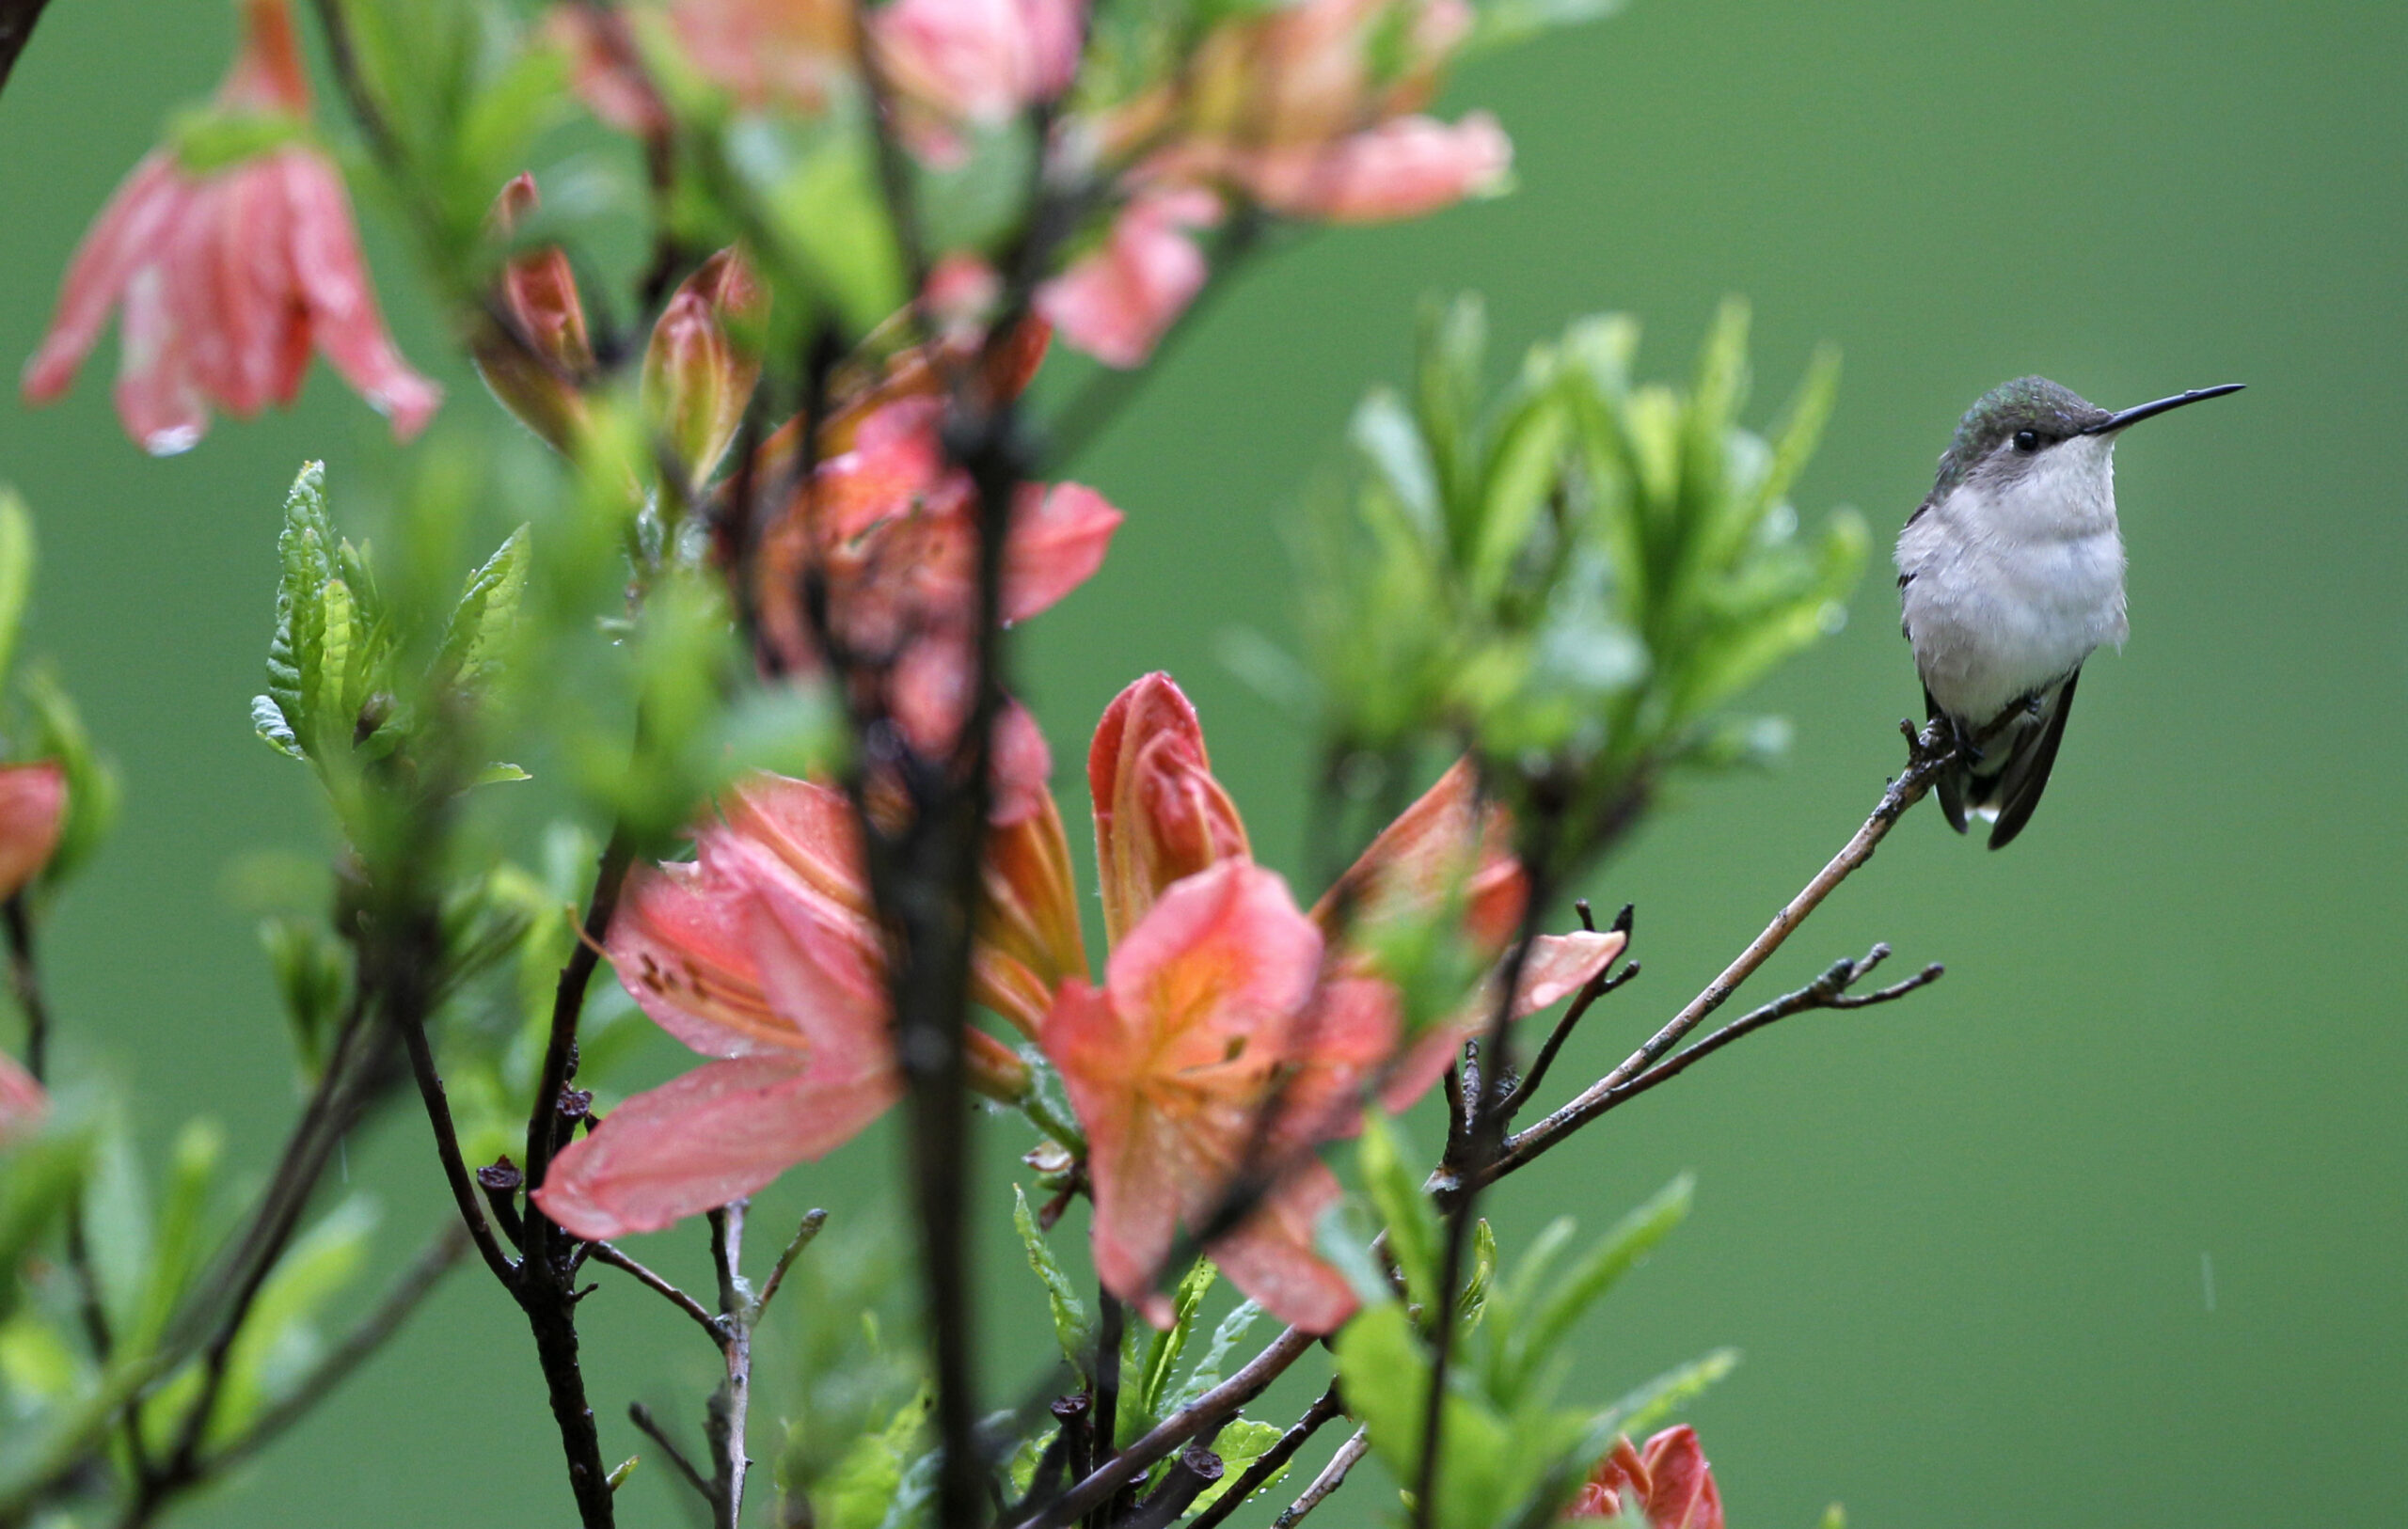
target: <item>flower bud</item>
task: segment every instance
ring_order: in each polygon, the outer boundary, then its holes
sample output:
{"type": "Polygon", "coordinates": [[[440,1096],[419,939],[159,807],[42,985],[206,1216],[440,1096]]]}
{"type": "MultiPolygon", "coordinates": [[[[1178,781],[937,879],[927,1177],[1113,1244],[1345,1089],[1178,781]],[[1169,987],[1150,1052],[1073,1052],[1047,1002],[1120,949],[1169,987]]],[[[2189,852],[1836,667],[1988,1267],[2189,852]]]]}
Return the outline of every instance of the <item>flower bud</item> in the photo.
{"type": "Polygon", "coordinates": [[[1223,860],[1250,857],[1249,843],[1234,803],[1211,773],[1202,731],[1193,706],[1166,674],[1156,672],[1133,684],[1106,708],[1092,743],[1088,767],[1108,936],[1116,945],[1171,884],[1223,860]]]}
{"type": "MultiPolygon", "coordinates": [[[[478,325],[469,346],[480,374],[503,406],[555,449],[572,454],[590,419],[581,386],[594,370],[595,360],[574,273],[562,249],[548,245],[511,257],[499,274],[498,295],[508,328],[498,315],[478,325]]],[[[537,207],[540,198],[532,177],[522,173],[505,186],[490,212],[489,229],[505,238],[537,207]]]]}
{"type": "Polygon", "coordinates": [[[0,1053],[0,1147],[34,1130],[47,1113],[48,1098],[40,1084],[6,1053],[0,1053]]]}
{"type": "Polygon", "coordinates": [[[17,895],[48,863],[59,839],[68,802],[65,770],[56,762],[0,767],[0,901],[17,895]]]}
{"type": "Polygon", "coordinates": [[[712,256],[673,293],[650,337],[642,374],[643,405],[684,471],[689,496],[705,483],[736,435],[762,371],[756,333],[768,309],[768,292],[732,247],[712,256]]]}

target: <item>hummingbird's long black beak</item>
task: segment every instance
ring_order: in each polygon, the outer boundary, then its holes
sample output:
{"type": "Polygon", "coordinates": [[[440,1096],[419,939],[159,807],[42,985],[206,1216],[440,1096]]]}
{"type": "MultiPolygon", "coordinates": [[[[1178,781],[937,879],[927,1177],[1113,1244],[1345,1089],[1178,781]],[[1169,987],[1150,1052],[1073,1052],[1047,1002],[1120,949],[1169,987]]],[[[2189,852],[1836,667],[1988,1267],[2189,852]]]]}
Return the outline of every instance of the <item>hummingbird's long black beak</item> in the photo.
{"type": "Polygon", "coordinates": [[[2105,434],[2116,433],[2131,425],[2179,407],[2202,401],[2224,396],[2242,390],[2247,385],[2230,384],[2192,390],[2123,410],[2082,433],[2088,434],[2105,434]]]}

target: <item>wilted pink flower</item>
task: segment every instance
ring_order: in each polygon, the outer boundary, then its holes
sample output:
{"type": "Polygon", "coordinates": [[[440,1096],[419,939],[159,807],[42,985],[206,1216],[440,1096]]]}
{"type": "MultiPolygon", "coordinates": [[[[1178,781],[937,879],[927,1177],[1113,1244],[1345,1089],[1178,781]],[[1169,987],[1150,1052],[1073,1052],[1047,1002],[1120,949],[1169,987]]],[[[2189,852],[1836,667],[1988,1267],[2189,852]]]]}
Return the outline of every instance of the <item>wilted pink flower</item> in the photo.
{"type": "Polygon", "coordinates": [[[1269,209],[1294,216],[1345,223],[1372,223],[1421,216],[1501,185],[1511,168],[1512,145],[1491,114],[1475,111],[1452,125],[1421,116],[1401,118],[1320,144],[1246,146],[1228,143],[1201,143],[1172,151],[1156,167],[1158,173],[1176,173],[1228,181],[1269,209]]]}
{"type": "Polygon", "coordinates": [[[736,248],[713,254],[672,296],[652,333],[642,375],[643,402],[689,476],[688,491],[699,490],[735,438],[762,370],[758,331],[767,316],[770,296],[736,248]]]}
{"type": "Polygon", "coordinates": [[[6,1052],[0,1052],[0,1147],[40,1127],[48,1111],[48,1098],[40,1084],[6,1052]]]}
{"type": "Polygon", "coordinates": [[[0,767],[0,902],[14,896],[31,882],[48,863],[56,846],[64,822],[67,801],[67,787],[64,769],[54,761],[0,767]]]}
{"type": "MultiPolygon", "coordinates": [[[[120,307],[121,367],[115,396],[120,419],[136,443],[156,455],[186,450],[206,432],[212,403],[246,418],[267,403],[289,404],[298,391],[312,346],[407,440],[420,431],[439,402],[439,388],[405,365],[378,311],[341,175],[324,152],[295,140],[215,169],[190,169],[171,148],[156,150],[133,170],[88,233],[68,270],[51,329],[25,370],[21,390],[28,403],[50,402],[67,390],[113,309],[120,307]]],[[[245,0],[245,41],[217,100],[223,113],[291,119],[296,134],[305,126],[310,100],[287,0],[245,0]]]]}
{"type": "MultiPolygon", "coordinates": [[[[1320,1332],[1336,1327],[1354,1307],[1352,1290],[1312,1253],[1314,1222],[1339,1190],[1309,1149],[1359,1129],[1362,1094],[1376,1083],[1388,1109],[1403,1109],[1434,1082],[1482,1008],[1436,1027],[1402,1056],[1399,997],[1360,955],[1324,959],[1330,900],[1312,917],[1298,912],[1283,880],[1252,865],[1244,823],[1212,771],[1196,713],[1174,683],[1159,672],[1133,683],[1107,708],[1091,745],[1088,771],[1110,954],[1102,987],[1067,981],[1038,1035],[1089,1135],[1096,1262],[1108,1289],[1167,1315],[1152,1286],[1180,1222],[1194,1230],[1211,1218],[1244,1172],[1275,1178],[1260,1208],[1206,1250],[1244,1291],[1284,1320],[1320,1332]]],[[[1482,847],[1479,826],[1502,833],[1500,819],[1476,813],[1468,767],[1458,767],[1380,838],[1348,875],[1353,899],[1391,914],[1461,896],[1474,940],[1494,954],[1510,938],[1527,891],[1500,837],[1482,847]]],[[[1620,953],[1620,935],[1551,938],[1534,949],[1516,1013],[1555,1001],[1620,953]]]]}
{"type": "Polygon", "coordinates": [[[958,153],[949,130],[958,123],[992,129],[1033,103],[1054,99],[1069,88],[1077,73],[1083,39],[1085,0],[895,0],[873,15],[869,24],[881,67],[900,103],[919,151],[935,160],[950,160],[958,153]]]}
{"type": "Polygon", "coordinates": [[[1222,216],[1218,197],[1199,188],[1175,186],[1141,193],[1117,213],[1102,243],[1038,290],[1038,307],[1069,344],[1110,366],[1126,369],[1141,365],[1202,288],[1209,275],[1206,259],[1192,231],[1213,225],[1222,216]]]}
{"type": "MultiPolygon", "coordinates": [[[[576,1236],[599,1238],[657,1229],[756,1190],[797,1162],[817,1159],[855,1136],[899,1096],[901,1082],[891,1051],[882,940],[872,914],[856,818],[843,793],[814,783],[759,776],[729,794],[721,820],[700,830],[694,862],[641,868],[630,876],[605,946],[622,982],[649,1016],[683,1044],[714,1061],[612,1110],[592,1134],[564,1149],[533,1196],[546,1214],[576,1236]]],[[[1025,1065],[993,1039],[973,1029],[967,1042],[974,1085],[997,1097],[1017,1098],[1028,1086],[1025,1065]]],[[[1015,993],[980,984],[979,998],[1007,1014],[1015,993]]]]}
{"type": "Polygon", "coordinates": [[[1619,1520],[1625,1503],[1639,1509],[1650,1529],[1725,1529],[1718,1489],[1693,1427],[1683,1425],[1657,1433],[1640,1452],[1625,1438],[1618,1440],[1612,1451],[1601,1460],[1561,1518],[1568,1520],[1619,1520]]]}

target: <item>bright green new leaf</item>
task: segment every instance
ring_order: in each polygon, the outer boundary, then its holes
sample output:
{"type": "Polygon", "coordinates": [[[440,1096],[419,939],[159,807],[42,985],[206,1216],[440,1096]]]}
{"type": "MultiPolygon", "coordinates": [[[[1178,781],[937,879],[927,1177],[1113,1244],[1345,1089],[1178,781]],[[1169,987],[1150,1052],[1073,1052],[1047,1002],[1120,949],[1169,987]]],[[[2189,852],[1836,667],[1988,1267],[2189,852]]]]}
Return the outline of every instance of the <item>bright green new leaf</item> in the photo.
{"type": "Polygon", "coordinates": [[[61,1119],[55,1111],[40,1130],[0,1151],[0,1319],[9,1316],[23,1292],[22,1268],[30,1253],[73,1203],[92,1162],[96,1137],[87,1124],[61,1119]]]}
{"type": "MultiPolygon", "coordinates": [[[[1283,1430],[1274,1424],[1238,1418],[1224,1427],[1209,1446],[1220,1458],[1224,1468],[1222,1477],[1197,1496],[1189,1511],[1198,1514],[1211,1507],[1237,1485],[1247,1470],[1282,1437],[1283,1430]]],[[[1264,1480],[1262,1490],[1285,1477],[1289,1467],[1283,1465],[1264,1480]]]]}
{"type": "Polygon", "coordinates": [[[31,592],[35,560],[35,544],[32,516],[15,490],[0,485],[0,682],[7,680],[31,592]]]}
{"type": "Polygon", "coordinates": [[[1387,1249],[1404,1276],[1408,1300],[1421,1305],[1434,1318],[1440,1255],[1440,1231],[1437,1219],[1413,1171],[1405,1163],[1410,1151],[1400,1140],[1398,1127],[1384,1113],[1367,1111],[1356,1157],[1366,1189],[1388,1233],[1387,1249]]]}
{"type": "MultiPolygon", "coordinates": [[[[1198,1258],[1184,1275],[1173,1294],[1173,1322],[1169,1329],[1153,1333],[1131,1392],[1147,1418],[1158,1417],[1173,1367],[1187,1342],[1206,1295],[1217,1278],[1218,1269],[1208,1258],[1198,1258]]],[[[1130,1426],[1136,1422],[1134,1414],[1121,1417],[1122,1433],[1133,1439],[1130,1426]]]]}
{"type": "Polygon", "coordinates": [[[1217,1326],[1205,1350],[1177,1391],[1164,1399],[1164,1410],[1166,1413],[1184,1408],[1219,1383],[1230,1354],[1263,1313],[1260,1305],[1248,1299],[1231,1310],[1217,1326]]]}
{"type": "Polygon", "coordinates": [[[1560,1349],[1579,1316],[1686,1218],[1692,1200],[1694,1180],[1684,1174],[1648,1201],[1626,1215],[1563,1275],[1507,1337],[1508,1357],[1504,1384],[1509,1393],[1560,1349]]]}
{"type": "Polygon", "coordinates": [[[1031,1266],[1045,1287],[1057,1341],[1066,1359],[1075,1372],[1085,1375],[1090,1363],[1091,1326],[1087,1311],[1069,1276],[1054,1256],[1021,1188],[1014,1185],[1014,1222],[1031,1266]]]}
{"type": "Polygon", "coordinates": [[[884,1429],[862,1434],[814,1493],[818,1523],[824,1529],[879,1529],[900,1502],[911,1449],[923,1427],[931,1398],[925,1386],[893,1414],[884,1429]]]}
{"type": "Polygon", "coordinates": [[[366,1260],[377,1217],[374,1207],[364,1198],[354,1195],[292,1244],[262,1285],[229,1355],[225,1377],[207,1436],[217,1442],[238,1438],[259,1412],[302,1379],[322,1348],[313,1324],[323,1309],[355,1277],[366,1260]]]}
{"type": "Polygon", "coordinates": [[[1722,1348],[1658,1376],[1631,1391],[1597,1417],[1598,1427],[1615,1432],[1637,1435],[1653,1428],[1726,1376],[1735,1367],[1741,1355],[1734,1348],[1722,1348]]]}

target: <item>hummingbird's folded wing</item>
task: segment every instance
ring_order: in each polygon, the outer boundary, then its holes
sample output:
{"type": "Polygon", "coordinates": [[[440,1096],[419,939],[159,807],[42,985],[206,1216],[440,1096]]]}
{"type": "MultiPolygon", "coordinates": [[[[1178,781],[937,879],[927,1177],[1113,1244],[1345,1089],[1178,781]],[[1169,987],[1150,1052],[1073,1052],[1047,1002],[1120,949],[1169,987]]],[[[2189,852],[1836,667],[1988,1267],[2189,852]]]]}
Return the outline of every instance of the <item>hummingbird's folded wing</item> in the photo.
{"type": "Polygon", "coordinates": [[[2009,757],[1988,798],[1997,806],[1998,816],[1988,842],[1991,850],[2003,848],[2020,833],[2033,813],[2048,782],[2066,726],[2080,673],[2078,666],[2042,702],[2043,715],[2036,725],[2018,732],[2011,745],[2009,757]]]}

